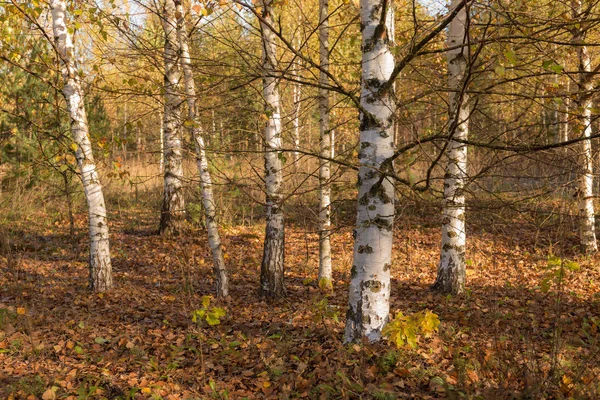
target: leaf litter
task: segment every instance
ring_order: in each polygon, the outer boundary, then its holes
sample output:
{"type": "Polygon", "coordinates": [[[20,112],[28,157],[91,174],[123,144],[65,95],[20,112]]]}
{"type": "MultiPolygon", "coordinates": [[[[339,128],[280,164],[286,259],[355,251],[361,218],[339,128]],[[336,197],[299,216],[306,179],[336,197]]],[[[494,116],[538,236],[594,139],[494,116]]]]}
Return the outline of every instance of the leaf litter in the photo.
{"type": "MultiPolygon", "coordinates": [[[[470,227],[468,251],[468,292],[461,296],[442,296],[428,290],[436,274],[439,233],[436,216],[403,215],[397,224],[394,256],[391,313],[409,315],[431,310],[440,319],[439,332],[418,339],[417,345],[397,348],[390,343],[342,344],[353,239],[350,228],[341,228],[333,235],[334,291],[322,292],[316,281],[318,249],[317,234],[295,224],[287,228],[286,269],[287,297],[270,302],[261,299],[257,290],[262,242],[262,226],[231,227],[224,230],[224,244],[232,283],[230,299],[206,301],[213,293],[211,259],[204,232],[197,229],[182,237],[167,239],[153,234],[153,221],[133,210],[126,218],[112,223],[112,244],[115,290],[98,296],[87,291],[85,235],[81,233],[74,239],[62,234],[60,225],[45,230],[33,224],[14,225],[16,266],[2,258],[0,281],[0,396],[4,398],[80,399],[211,398],[233,399],[294,398],[455,398],[467,396],[483,398],[593,398],[600,395],[600,331],[598,256],[582,257],[567,249],[566,253],[579,267],[555,278],[556,259],[550,262],[546,247],[532,244],[533,233],[520,225],[518,235],[486,230],[486,225],[470,227]],[[136,231],[126,227],[126,221],[138,220],[141,225],[136,231]],[[194,314],[212,323],[193,323],[194,314]],[[208,316],[212,306],[219,310],[208,316]]],[[[78,231],[85,232],[85,219],[78,219],[78,231]]]]}

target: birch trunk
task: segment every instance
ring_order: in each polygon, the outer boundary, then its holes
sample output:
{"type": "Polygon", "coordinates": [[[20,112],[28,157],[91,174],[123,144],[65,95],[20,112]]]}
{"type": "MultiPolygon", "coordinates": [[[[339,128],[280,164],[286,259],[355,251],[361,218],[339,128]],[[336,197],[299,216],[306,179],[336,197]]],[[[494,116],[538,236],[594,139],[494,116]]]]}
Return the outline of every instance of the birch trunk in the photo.
{"type": "Polygon", "coordinates": [[[560,107],[559,117],[560,123],[559,135],[560,135],[559,139],[562,143],[569,140],[569,115],[571,103],[570,100],[570,79],[567,79],[566,83],[566,87],[565,94],[563,97],[563,103],[560,107]]]}
{"type": "Polygon", "coordinates": [[[160,226],[159,230],[161,234],[179,234],[183,226],[185,215],[185,204],[182,179],[183,174],[181,132],[181,107],[182,101],[178,91],[181,78],[181,74],[178,63],[180,49],[178,45],[177,30],[177,20],[175,16],[175,5],[173,0],[165,0],[162,5],[161,21],[165,36],[164,51],[164,84],[165,88],[163,121],[164,171],[164,187],[160,226]]]}
{"type": "Polygon", "coordinates": [[[284,217],[282,207],[282,170],[281,149],[282,145],[279,85],[279,80],[275,78],[277,61],[275,35],[269,26],[273,26],[273,0],[261,0],[262,10],[262,17],[260,22],[263,52],[263,95],[265,103],[265,113],[268,119],[265,128],[265,173],[266,195],[266,224],[263,255],[260,280],[262,295],[268,297],[277,297],[285,295],[284,278],[284,217]]]}
{"type": "Polygon", "coordinates": [[[331,221],[330,217],[331,209],[330,164],[326,159],[332,156],[332,132],[329,125],[329,94],[326,87],[329,83],[327,72],[329,68],[329,38],[328,15],[328,0],[319,0],[319,31],[320,53],[319,98],[320,130],[320,148],[319,193],[320,200],[319,217],[319,286],[325,289],[332,289],[332,267],[330,237],[331,231],[331,221]]]}
{"type": "Polygon", "coordinates": [[[160,128],[159,132],[160,148],[160,154],[159,167],[160,173],[164,173],[164,117],[162,114],[160,117],[160,128]]]}
{"type": "Polygon", "coordinates": [[[62,0],[52,0],[50,4],[52,13],[54,40],[60,58],[61,70],[64,82],[62,92],[67,102],[67,109],[70,115],[72,138],[77,147],[76,152],[76,157],[83,185],[88,208],[90,241],[89,280],[90,288],[95,291],[102,292],[109,290],[113,287],[111,262],[109,244],[109,230],[107,220],[107,215],[103,193],[93,155],[89,134],[88,121],[84,106],[84,96],[74,59],[74,47],[71,36],[67,28],[66,2],[62,0]]]}
{"type": "Polygon", "coordinates": [[[205,221],[207,230],[209,246],[213,257],[213,269],[215,276],[217,297],[226,297],[229,293],[228,276],[225,265],[220,237],[216,220],[216,208],[213,195],[212,184],[202,134],[196,112],[196,92],[189,50],[187,29],[185,24],[184,11],[180,0],[176,0],[176,9],[179,15],[177,32],[181,56],[181,62],[184,78],[184,85],[188,108],[188,120],[193,138],[195,142],[196,158],[200,179],[201,194],[205,215],[205,221]]]}
{"type": "MultiPolygon", "coordinates": [[[[593,165],[591,140],[583,140],[582,144],[580,166],[579,189],[579,208],[580,242],[583,250],[587,253],[598,251],[595,230],[595,219],[593,197],[593,165]]],[[[590,137],[592,133],[592,95],[593,91],[591,69],[591,61],[587,46],[583,45],[586,32],[580,28],[575,31],[573,41],[577,45],[577,50],[579,66],[578,97],[577,95],[578,114],[575,122],[578,126],[573,131],[582,133],[583,137],[590,137]]],[[[582,19],[582,0],[573,0],[574,19],[582,19]]]]}
{"type": "Polygon", "coordinates": [[[395,103],[393,99],[393,87],[386,91],[380,92],[380,87],[388,82],[394,67],[394,58],[391,48],[393,44],[393,10],[389,0],[360,0],[360,12],[362,31],[362,62],[361,105],[363,109],[360,118],[359,188],[353,262],[349,292],[349,306],[345,331],[345,342],[358,341],[365,337],[372,342],[381,339],[381,331],[388,320],[389,311],[390,277],[394,212],[394,188],[391,181],[382,175],[390,165],[387,161],[394,152],[393,140],[395,103]]]}
{"type": "MultiPolygon", "coordinates": [[[[467,12],[463,7],[449,25],[447,44],[448,48],[447,54],[449,87],[449,119],[450,123],[449,142],[447,149],[448,162],[444,179],[444,203],[442,225],[441,253],[437,277],[432,289],[444,293],[451,293],[458,294],[464,291],[466,275],[465,254],[466,237],[465,226],[465,203],[464,188],[467,176],[467,146],[453,139],[468,140],[468,121],[469,117],[468,98],[462,89],[464,82],[467,65],[467,44],[466,40],[467,12]]],[[[462,0],[453,0],[451,4],[452,9],[460,4],[462,0]]]]}
{"type": "MultiPolygon", "coordinates": [[[[299,83],[294,83],[292,91],[294,111],[293,112],[293,118],[292,125],[293,129],[294,153],[294,165],[297,169],[298,165],[297,164],[299,160],[299,152],[298,152],[300,144],[300,126],[301,96],[301,87],[299,83]]],[[[293,77],[295,78],[298,76],[294,70],[293,77]]]]}

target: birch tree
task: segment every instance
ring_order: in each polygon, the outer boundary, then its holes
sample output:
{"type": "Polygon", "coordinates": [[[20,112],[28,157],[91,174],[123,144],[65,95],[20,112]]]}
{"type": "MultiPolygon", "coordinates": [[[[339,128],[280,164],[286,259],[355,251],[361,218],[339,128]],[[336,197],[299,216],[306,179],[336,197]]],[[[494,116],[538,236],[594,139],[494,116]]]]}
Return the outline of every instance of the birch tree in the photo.
{"type": "MultiPolygon", "coordinates": [[[[292,90],[293,109],[292,124],[292,129],[294,151],[293,155],[294,159],[294,164],[297,169],[298,166],[299,159],[300,135],[300,123],[301,101],[301,94],[302,92],[300,83],[294,83],[292,90]]],[[[292,68],[292,78],[297,80],[297,65],[292,68]]]]}
{"type": "Polygon", "coordinates": [[[163,199],[159,232],[169,234],[178,234],[181,230],[185,215],[185,204],[182,179],[183,173],[181,131],[181,106],[182,102],[179,92],[181,73],[179,66],[179,57],[180,49],[177,34],[177,19],[175,15],[175,5],[173,0],[166,0],[161,3],[162,9],[160,14],[161,22],[164,32],[164,109],[163,118],[164,178],[163,199]]]}
{"type": "MultiPolygon", "coordinates": [[[[467,176],[467,145],[456,140],[465,141],[468,137],[468,122],[469,116],[468,97],[464,89],[468,55],[467,38],[467,10],[463,7],[450,23],[448,28],[447,45],[448,80],[449,90],[449,142],[446,150],[448,159],[444,181],[444,203],[442,225],[442,233],[440,261],[436,280],[432,288],[443,293],[462,293],[464,289],[466,276],[465,253],[466,238],[465,225],[465,203],[464,188],[467,176]]],[[[451,4],[452,10],[460,4],[462,0],[453,0],[451,4]]]]}
{"type": "Polygon", "coordinates": [[[262,296],[276,297],[285,295],[284,278],[284,216],[282,206],[282,159],[281,155],[282,141],[279,84],[279,79],[275,77],[277,64],[276,49],[276,36],[273,30],[273,6],[274,0],[260,0],[261,7],[260,26],[262,45],[263,91],[263,99],[265,103],[265,114],[267,119],[265,127],[265,174],[266,196],[266,222],[263,257],[261,267],[260,282],[262,296]]]}
{"type": "Polygon", "coordinates": [[[188,42],[188,35],[184,17],[185,15],[181,0],[175,0],[177,17],[178,15],[177,33],[180,50],[180,60],[183,72],[185,93],[188,107],[188,122],[192,136],[195,142],[196,158],[200,179],[201,193],[205,216],[205,221],[208,237],[208,242],[213,258],[213,266],[216,282],[217,297],[227,297],[229,290],[228,279],[218,227],[216,220],[216,208],[213,193],[211,176],[209,170],[204,141],[197,116],[196,107],[196,92],[188,42]]]}
{"type": "Polygon", "coordinates": [[[388,319],[389,309],[391,257],[392,247],[394,212],[394,188],[392,182],[385,177],[383,167],[389,168],[390,163],[385,162],[393,155],[394,119],[395,106],[393,92],[393,85],[387,86],[389,90],[379,90],[390,81],[394,67],[394,57],[392,51],[394,29],[393,24],[395,14],[390,0],[360,0],[360,13],[362,32],[362,71],[360,104],[362,109],[360,119],[359,187],[353,261],[349,294],[349,306],[345,331],[345,342],[359,341],[363,336],[372,342],[381,339],[381,331],[388,319]]]}
{"type": "Polygon", "coordinates": [[[67,25],[66,2],[62,0],[52,0],[50,4],[52,16],[55,47],[59,56],[63,81],[62,92],[65,98],[70,119],[71,130],[77,162],[83,186],[88,209],[90,242],[89,277],[89,284],[91,289],[98,292],[109,291],[113,285],[109,241],[109,230],[107,220],[107,213],[102,188],[93,155],[89,132],[88,120],[84,106],[84,95],[78,70],[74,58],[75,51],[73,41],[67,25]]]}
{"type": "Polygon", "coordinates": [[[319,113],[320,145],[319,196],[320,200],[319,217],[319,270],[318,277],[320,286],[328,289],[332,287],[332,267],[330,237],[331,231],[331,221],[330,216],[331,210],[330,163],[327,159],[332,157],[333,139],[329,123],[329,95],[327,87],[329,80],[327,73],[329,69],[329,32],[328,9],[328,0],[319,0],[319,32],[320,54],[319,97],[319,113]]]}
{"type": "MultiPolygon", "coordinates": [[[[593,90],[591,60],[587,46],[584,44],[587,31],[582,23],[586,13],[583,8],[581,0],[572,0],[573,19],[580,22],[573,30],[573,42],[576,46],[578,58],[579,71],[577,103],[577,115],[573,132],[581,133],[583,137],[590,137],[592,133],[592,98],[593,90]]],[[[591,140],[582,140],[581,145],[579,187],[579,217],[580,243],[585,252],[594,252],[598,250],[595,231],[595,219],[593,197],[593,164],[591,140]]]]}

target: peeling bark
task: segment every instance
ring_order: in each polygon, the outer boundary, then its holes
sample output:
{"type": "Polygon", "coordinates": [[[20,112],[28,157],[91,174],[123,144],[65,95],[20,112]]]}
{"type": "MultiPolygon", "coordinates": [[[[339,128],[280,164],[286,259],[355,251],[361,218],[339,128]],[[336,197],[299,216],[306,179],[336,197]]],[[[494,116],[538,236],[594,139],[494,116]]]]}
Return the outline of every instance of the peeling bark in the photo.
{"type": "Polygon", "coordinates": [[[205,216],[205,222],[207,230],[209,246],[213,257],[213,269],[215,277],[217,297],[226,297],[229,293],[229,280],[224,260],[218,225],[216,221],[216,207],[213,194],[211,178],[202,134],[196,112],[196,92],[188,42],[188,36],[184,18],[185,14],[180,0],[176,0],[176,9],[179,16],[178,20],[177,31],[178,40],[181,52],[181,64],[183,72],[185,93],[188,106],[188,121],[193,138],[195,142],[196,158],[200,179],[201,193],[205,216]]]}
{"type": "Polygon", "coordinates": [[[178,91],[181,79],[181,73],[179,67],[179,56],[180,50],[177,35],[177,20],[175,14],[175,5],[173,0],[165,0],[162,4],[161,21],[165,36],[164,53],[164,111],[163,118],[164,174],[164,188],[159,233],[164,234],[179,234],[182,230],[185,219],[185,204],[182,179],[183,175],[181,127],[181,107],[182,101],[178,91]]]}
{"type": "Polygon", "coordinates": [[[98,292],[109,291],[113,286],[111,262],[109,244],[109,231],[105,203],[97,169],[93,156],[87,117],[84,105],[84,96],[79,75],[73,58],[74,52],[74,47],[71,36],[67,29],[66,14],[66,1],[54,0],[50,2],[52,14],[54,40],[59,56],[64,84],[62,90],[70,117],[73,142],[77,145],[76,156],[88,208],[90,244],[89,275],[89,284],[91,289],[98,292]]]}
{"type": "Polygon", "coordinates": [[[277,64],[275,34],[268,26],[273,26],[273,0],[261,0],[262,12],[262,18],[260,24],[262,41],[263,92],[263,98],[265,102],[265,113],[267,120],[265,127],[265,173],[266,195],[266,223],[263,255],[260,278],[261,294],[266,297],[279,297],[285,295],[284,276],[284,245],[285,241],[284,222],[284,216],[282,206],[282,182],[283,178],[281,150],[282,146],[279,80],[275,77],[277,64]]]}
{"type": "Polygon", "coordinates": [[[387,84],[394,68],[394,57],[391,49],[394,31],[393,23],[394,15],[392,6],[388,0],[360,0],[360,12],[362,31],[362,60],[361,105],[364,110],[361,114],[359,166],[359,186],[353,262],[349,292],[349,306],[345,331],[345,342],[359,341],[365,336],[370,342],[378,341],[381,337],[381,330],[388,321],[389,309],[391,255],[392,248],[394,211],[394,187],[390,180],[382,176],[383,168],[390,167],[385,161],[393,155],[394,120],[395,104],[393,97],[393,88],[382,92],[378,89],[387,84]]]}
{"type": "MultiPolygon", "coordinates": [[[[442,234],[440,260],[437,277],[431,289],[444,293],[451,293],[458,294],[464,291],[466,276],[465,253],[466,238],[465,225],[465,202],[464,189],[467,177],[467,145],[456,140],[464,141],[468,140],[468,121],[469,117],[468,96],[462,89],[467,68],[467,10],[463,7],[449,25],[447,44],[449,49],[447,53],[449,88],[449,119],[450,123],[449,142],[446,152],[448,159],[444,181],[444,203],[442,225],[442,234]]],[[[453,0],[450,8],[456,8],[462,0],[453,0]]]]}

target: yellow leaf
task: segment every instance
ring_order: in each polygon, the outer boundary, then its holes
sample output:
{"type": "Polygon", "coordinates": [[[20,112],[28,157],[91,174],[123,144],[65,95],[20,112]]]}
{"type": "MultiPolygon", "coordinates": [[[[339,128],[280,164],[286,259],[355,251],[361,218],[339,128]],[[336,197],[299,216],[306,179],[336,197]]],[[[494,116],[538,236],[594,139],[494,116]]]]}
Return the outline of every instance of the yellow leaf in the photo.
{"type": "Polygon", "coordinates": [[[211,296],[207,295],[203,296],[202,297],[201,302],[202,300],[202,305],[205,309],[209,307],[211,300],[211,296]]]}
{"type": "Polygon", "coordinates": [[[145,388],[141,388],[143,389],[141,390],[142,394],[151,394],[151,392],[152,392],[150,388],[146,387],[145,388]]]}
{"type": "Polygon", "coordinates": [[[26,313],[26,309],[22,307],[18,307],[17,310],[17,314],[21,315],[25,315],[26,313]]]}
{"type": "Polygon", "coordinates": [[[56,392],[58,389],[58,387],[54,386],[45,391],[42,396],[42,399],[45,400],[52,400],[56,399],[56,392]]]}
{"type": "Polygon", "coordinates": [[[269,388],[271,386],[271,382],[267,381],[263,382],[263,387],[265,388],[269,388]]]}
{"type": "Polygon", "coordinates": [[[97,294],[98,298],[102,299],[104,296],[104,294],[103,293],[99,293],[97,294]]]}
{"type": "Polygon", "coordinates": [[[71,149],[75,152],[77,151],[78,147],[79,146],[75,143],[72,143],[70,146],[71,149]]]}

